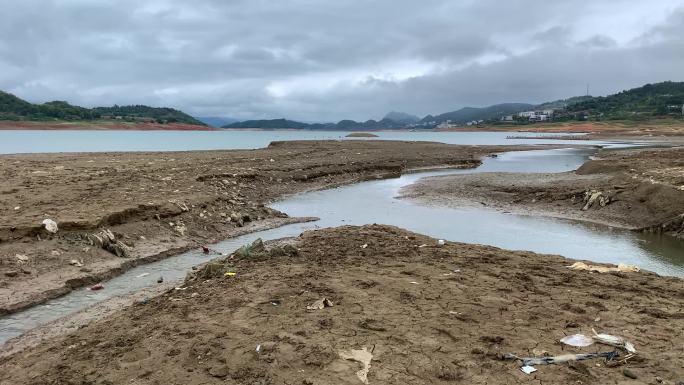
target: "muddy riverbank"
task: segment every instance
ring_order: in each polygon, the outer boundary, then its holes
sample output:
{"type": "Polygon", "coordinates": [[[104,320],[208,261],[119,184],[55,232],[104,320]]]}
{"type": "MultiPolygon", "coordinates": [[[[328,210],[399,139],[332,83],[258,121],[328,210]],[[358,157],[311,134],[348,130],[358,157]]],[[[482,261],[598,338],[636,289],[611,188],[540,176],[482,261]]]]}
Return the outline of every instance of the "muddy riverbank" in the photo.
{"type": "Polygon", "coordinates": [[[347,357],[359,353],[371,359],[366,376],[369,384],[432,383],[514,383],[521,382],[602,384],[607,383],[677,383],[684,378],[682,367],[684,318],[683,309],[684,281],[643,272],[617,273],[595,273],[567,268],[575,261],[556,256],[449,242],[440,248],[437,240],[389,226],[373,225],[308,231],[300,237],[263,251],[258,247],[200,270],[178,290],[173,290],[88,325],[67,336],[60,337],[10,357],[0,359],[0,384],[78,383],[213,384],[359,384],[362,364],[347,357]],[[591,333],[591,329],[622,336],[634,344],[638,354],[626,362],[597,360],[536,367],[538,371],[530,375],[523,374],[515,362],[501,359],[506,352],[524,357],[614,350],[601,345],[580,349],[560,345],[558,339],[574,333],[591,333]],[[315,310],[306,309],[322,297],[331,301],[333,306],[315,310]]]}
{"type": "Polygon", "coordinates": [[[657,149],[604,150],[598,153],[597,158],[587,162],[574,172],[554,174],[500,173],[484,173],[427,178],[402,190],[402,197],[433,205],[461,206],[466,205],[486,206],[502,210],[525,214],[541,215],[594,222],[619,227],[667,234],[684,237],[684,148],[664,148],[657,149]]]}
{"type": "Polygon", "coordinates": [[[525,147],[459,146],[430,143],[348,141],[330,142],[278,142],[262,150],[144,153],[33,154],[2,156],[0,193],[0,313],[9,313],[66,293],[75,288],[90,285],[139,264],[240,234],[297,221],[265,206],[267,202],[289,194],[378,178],[395,177],[407,169],[437,166],[474,167],[480,164],[480,157],[496,152],[525,149],[525,147]],[[54,220],[59,227],[56,233],[51,233],[40,224],[46,219],[54,220]]]}

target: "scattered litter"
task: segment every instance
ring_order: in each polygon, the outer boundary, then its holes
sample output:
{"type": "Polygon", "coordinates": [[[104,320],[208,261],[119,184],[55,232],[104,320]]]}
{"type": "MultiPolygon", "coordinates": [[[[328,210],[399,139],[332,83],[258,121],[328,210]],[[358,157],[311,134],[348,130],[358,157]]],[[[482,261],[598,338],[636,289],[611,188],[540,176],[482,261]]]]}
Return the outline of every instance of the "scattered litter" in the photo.
{"type": "Polygon", "coordinates": [[[438,245],[440,246],[444,246],[445,245],[445,241],[443,239],[439,239],[438,241],[438,245]]]}
{"type": "Polygon", "coordinates": [[[77,267],[81,267],[85,265],[80,261],[75,259],[71,259],[69,263],[69,265],[75,266],[77,267]]]}
{"type": "Polygon", "coordinates": [[[419,284],[419,283],[415,281],[411,281],[410,283],[413,284],[417,284],[415,285],[419,284]]]}
{"type": "Polygon", "coordinates": [[[236,276],[237,273],[235,272],[229,272],[231,271],[224,273],[224,276],[231,277],[236,276]]]}
{"type": "Polygon", "coordinates": [[[635,346],[621,337],[605,334],[599,334],[592,328],[593,336],[588,336],[581,334],[576,334],[562,338],[560,342],[567,345],[578,347],[585,347],[593,345],[596,342],[607,345],[623,349],[629,353],[634,354],[636,353],[635,346]]]}
{"type": "Polygon", "coordinates": [[[368,246],[368,244],[364,244],[360,246],[362,249],[366,249],[368,246]]]}
{"type": "Polygon", "coordinates": [[[333,307],[333,304],[330,300],[326,298],[322,298],[318,300],[307,306],[308,311],[309,310],[318,310],[322,309],[326,307],[333,307]]]}
{"type": "Polygon", "coordinates": [[[14,256],[18,259],[19,263],[25,263],[29,261],[29,257],[25,255],[21,254],[17,254],[14,256]]]}
{"type": "Polygon", "coordinates": [[[583,270],[597,272],[601,273],[614,272],[638,272],[641,270],[636,266],[632,265],[620,264],[616,267],[610,267],[594,265],[589,265],[583,262],[575,262],[574,264],[568,267],[574,270],[583,270]]]}
{"type": "Polygon", "coordinates": [[[417,247],[419,248],[423,248],[429,246],[426,244],[422,244],[417,247]]]}
{"type": "Polygon", "coordinates": [[[208,254],[210,250],[209,249],[207,246],[202,246],[202,250],[204,254],[208,254]]]}
{"type": "Polygon", "coordinates": [[[100,290],[104,289],[104,286],[101,284],[97,284],[90,287],[89,290],[94,291],[100,290]]]}
{"type": "Polygon", "coordinates": [[[609,360],[619,357],[619,353],[615,351],[610,352],[605,352],[581,354],[566,354],[557,356],[543,357],[528,357],[526,358],[518,357],[512,354],[505,354],[503,358],[510,360],[519,360],[522,366],[548,365],[576,361],[580,361],[598,358],[605,358],[609,360]]]}
{"type": "Polygon", "coordinates": [[[260,353],[261,349],[261,344],[258,344],[256,347],[256,352],[259,353],[260,353]]]}
{"type": "Polygon", "coordinates": [[[174,290],[179,291],[185,290],[188,288],[186,287],[175,287],[174,290]]]}
{"type": "Polygon", "coordinates": [[[576,347],[585,347],[590,346],[594,344],[594,339],[588,336],[581,334],[572,334],[574,335],[567,336],[561,339],[560,338],[560,342],[564,344],[576,347]]]}
{"type": "Polygon", "coordinates": [[[50,219],[46,219],[42,221],[42,224],[46,230],[47,231],[54,234],[58,231],[58,226],[56,222],[54,220],[50,219]]]}
{"type": "Polygon", "coordinates": [[[362,369],[356,372],[357,376],[363,384],[368,384],[368,378],[367,380],[368,373],[371,367],[371,361],[373,357],[372,353],[368,351],[366,347],[359,350],[340,351],[338,353],[341,359],[350,360],[359,362],[363,365],[362,369]]]}
{"type": "Polygon", "coordinates": [[[616,347],[621,348],[632,354],[636,354],[636,350],[633,344],[627,341],[622,337],[605,334],[599,334],[592,328],[593,335],[593,339],[598,342],[607,345],[616,347]]]}
{"type": "Polygon", "coordinates": [[[14,210],[20,210],[21,207],[20,206],[16,206],[15,208],[14,206],[14,210]]]}
{"type": "Polygon", "coordinates": [[[135,277],[140,278],[145,277],[149,275],[149,273],[143,273],[138,275],[135,277]]]}
{"type": "Polygon", "coordinates": [[[522,372],[529,375],[530,374],[537,371],[537,369],[532,366],[522,366],[520,369],[522,372]]]}

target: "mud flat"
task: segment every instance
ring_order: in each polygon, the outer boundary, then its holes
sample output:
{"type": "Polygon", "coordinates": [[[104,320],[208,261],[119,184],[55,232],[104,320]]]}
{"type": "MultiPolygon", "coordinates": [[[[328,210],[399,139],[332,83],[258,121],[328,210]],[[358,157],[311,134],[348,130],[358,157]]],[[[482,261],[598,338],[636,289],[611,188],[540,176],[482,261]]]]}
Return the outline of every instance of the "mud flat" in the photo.
{"type": "Polygon", "coordinates": [[[637,230],[668,234],[680,237],[684,237],[684,148],[638,149],[601,151],[596,159],[588,161],[575,172],[556,174],[484,173],[427,178],[402,190],[402,197],[433,205],[461,206],[466,205],[483,205],[506,211],[527,214],[534,214],[588,221],[637,230]]]}
{"type": "Polygon", "coordinates": [[[257,245],[246,252],[205,265],[184,283],[181,290],[171,290],[36,347],[0,359],[0,384],[79,383],[108,384],[140,383],[151,384],[361,384],[360,371],[366,368],[368,384],[443,383],[495,384],[536,382],[560,384],[653,383],[676,384],[684,379],[684,281],[644,272],[600,273],[568,269],[574,261],[556,256],[450,242],[440,247],[437,240],[389,226],[371,225],[310,231],[297,238],[263,248],[257,245]],[[536,367],[539,371],[526,376],[516,362],[501,359],[508,352],[523,357],[615,350],[611,346],[597,345],[582,349],[559,345],[559,339],[574,333],[590,334],[592,330],[621,336],[634,344],[638,354],[625,362],[599,359],[536,367]],[[325,297],[333,306],[312,310],[306,309],[325,297]],[[370,363],[370,367],[349,358],[353,355],[370,363]]]}
{"type": "Polygon", "coordinates": [[[76,288],[93,284],[138,265],[242,234],[307,219],[291,218],[264,205],[270,201],[289,194],[378,178],[395,177],[407,169],[437,166],[474,167],[480,164],[480,158],[493,152],[526,149],[522,147],[453,146],[435,143],[340,141],[277,142],[262,150],[143,153],[37,154],[0,156],[0,314],[13,312],[64,294],[76,288]],[[55,220],[59,229],[51,234],[41,223],[46,219],[55,220]]]}

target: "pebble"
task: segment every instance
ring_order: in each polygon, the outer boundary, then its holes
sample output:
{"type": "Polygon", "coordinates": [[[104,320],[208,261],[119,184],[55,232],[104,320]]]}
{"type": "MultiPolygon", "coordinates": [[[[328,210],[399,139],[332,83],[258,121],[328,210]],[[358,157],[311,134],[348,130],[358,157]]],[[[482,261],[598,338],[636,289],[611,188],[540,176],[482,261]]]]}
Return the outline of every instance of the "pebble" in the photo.
{"type": "Polygon", "coordinates": [[[633,379],[637,379],[639,377],[633,371],[628,368],[624,368],[623,371],[623,375],[629,378],[633,379]]]}
{"type": "Polygon", "coordinates": [[[209,374],[215,377],[222,378],[227,376],[228,374],[228,368],[224,365],[216,365],[218,366],[214,366],[209,369],[209,374]]]}

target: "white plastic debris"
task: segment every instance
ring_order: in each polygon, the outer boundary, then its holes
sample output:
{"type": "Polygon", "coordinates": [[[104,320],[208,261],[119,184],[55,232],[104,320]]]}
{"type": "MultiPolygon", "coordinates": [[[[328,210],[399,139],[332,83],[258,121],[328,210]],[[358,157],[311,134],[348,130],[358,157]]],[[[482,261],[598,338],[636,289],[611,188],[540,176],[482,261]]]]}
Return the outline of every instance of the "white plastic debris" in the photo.
{"type": "Polygon", "coordinates": [[[21,254],[16,254],[15,256],[19,262],[20,263],[25,263],[29,261],[29,257],[25,255],[21,254]]]}
{"type": "Polygon", "coordinates": [[[69,263],[69,265],[75,266],[78,267],[82,267],[83,265],[84,264],[80,261],[75,259],[71,259],[69,263]]]}
{"type": "Polygon", "coordinates": [[[371,367],[371,361],[374,355],[364,347],[362,349],[358,350],[341,351],[337,353],[342,359],[347,360],[355,361],[360,363],[364,366],[360,370],[356,372],[358,379],[364,384],[368,384],[367,376],[371,367]]]}
{"type": "Polygon", "coordinates": [[[522,372],[529,375],[530,374],[537,371],[537,369],[532,366],[526,365],[528,366],[522,366],[520,369],[522,372]]]}
{"type": "Polygon", "coordinates": [[[564,344],[576,347],[585,347],[590,346],[594,344],[594,338],[581,334],[572,334],[574,335],[567,336],[561,339],[560,338],[560,342],[564,344]]]}
{"type": "Polygon", "coordinates": [[[633,272],[638,272],[641,270],[636,266],[632,265],[620,264],[616,267],[610,267],[595,265],[590,265],[583,262],[575,262],[574,264],[567,267],[574,270],[583,270],[587,271],[603,273],[614,272],[622,272],[626,273],[633,272]]]}
{"type": "Polygon", "coordinates": [[[58,231],[58,226],[56,222],[54,220],[50,219],[46,219],[42,221],[42,224],[47,231],[54,234],[58,231]]]}
{"type": "Polygon", "coordinates": [[[326,298],[322,298],[318,300],[307,306],[308,311],[309,310],[318,310],[322,309],[326,307],[333,307],[333,303],[328,299],[326,298]]]}
{"type": "Polygon", "coordinates": [[[628,352],[632,354],[636,353],[636,350],[633,344],[627,341],[622,337],[605,334],[601,334],[597,333],[593,328],[592,331],[594,334],[593,339],[597,342],[607,345],[622,348],[628,352]]]}
{"type": "Polygon", "coordinates": [[[364,244],[360,246],[362,249],[366,249],[368,246],[368,244],[364,244]]]}
{"type": "Polygon", "coordinates": [[[445,240],[441,239],[438,240],[438,245],[440,246],[444,246],[445,244],[445,240]]]}

